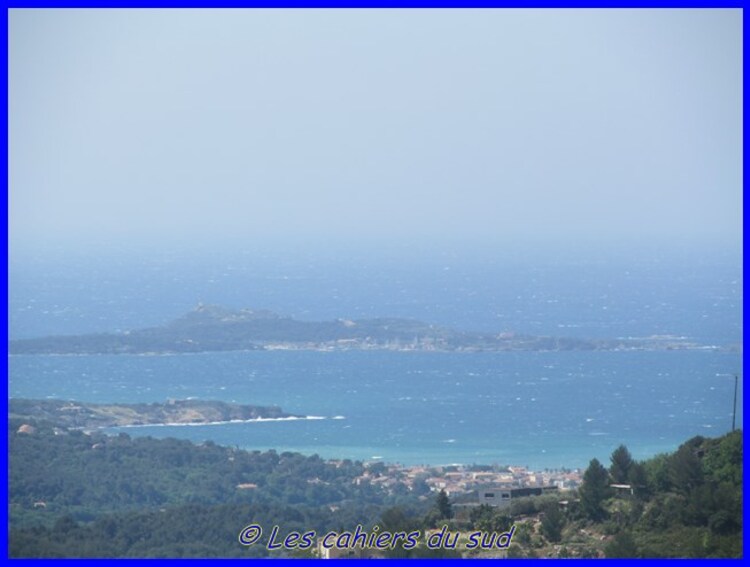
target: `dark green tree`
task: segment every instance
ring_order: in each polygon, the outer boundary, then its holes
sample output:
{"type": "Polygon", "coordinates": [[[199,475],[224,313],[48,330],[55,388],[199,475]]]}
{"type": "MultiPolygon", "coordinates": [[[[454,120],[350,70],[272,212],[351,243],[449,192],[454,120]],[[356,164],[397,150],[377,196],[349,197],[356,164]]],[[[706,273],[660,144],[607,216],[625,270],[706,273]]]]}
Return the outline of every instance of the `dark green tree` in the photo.
{"type": "Polygon", "coordinates": [[[637,496],[643,498],[647,497],[649,493],[649,484],[645,466],[640,462],[633,461],[628,474],[628,483],[633,487],[634,493],[637,496]]]}
{"type": "Polygon", "coordinates": [[[441,519],[448,519],[452,518],[453,514],[452,506],[448,497],[445,490],[441,490],[438,494],[436,498],[435,507],[441,519]]]}
{"type": "Polygon", "coordinates": [[[416,478],[412,485],[412,494],[419,496],[430,494],[430,490],[429,486],[424,479],[420,478],[416,478]]]}
{"type": "Polygon", "coordinates": [[[670,491],[671,485],[669,475],[669,455],[662,453],[654,456],[643,463],[644,469],[646,473],[649,492],[654,493],[670,491]]]}
{"type": "Polygon", "coordinates": [[[738,487],[741,486],[742,478],[742,430],[736,430],[723,438],[710,441],[711,449],[705,456],[703,460],[703,468],[706,474],[714,480],[720,482],[729,482],[738,487]]]}
{"type": "Polygon", "coordinates": [[[681,446],[669,459],[669,464],[668,469],[670,481],[676,491],[685,494],[698,487],[703,481],[703,472],[701,460],[696,454],[695,449],[686,443],[681,446]]]}
{"type": "Polygon", "coordinates": [[[621,445],[611,454],[611,465],[609,471],[613,482],[619,484],[625,484],[629,482],[629,474],[633,461],[633,460],[628,450],[625,445],[621,445]]]}
{"type": "Polygon", "coordinates": [[[542,533],[550,542],[555,543],[560,542],[562,538],[562,531],[565,525],[565,516],[561,511],[557,502],[550,502],[543,507],[543,515],[541,523],[541,529],[542,533]]]}
{"type": "Polygon", "coordinates": [[[582,509],[587,517],[594,521],[601,521],[606,515],[603,505],[603,501],[609,496],[609,473],[597,459],[592,459],[589,466],[583,476],[583,483],[579,491],[582,509]]]}

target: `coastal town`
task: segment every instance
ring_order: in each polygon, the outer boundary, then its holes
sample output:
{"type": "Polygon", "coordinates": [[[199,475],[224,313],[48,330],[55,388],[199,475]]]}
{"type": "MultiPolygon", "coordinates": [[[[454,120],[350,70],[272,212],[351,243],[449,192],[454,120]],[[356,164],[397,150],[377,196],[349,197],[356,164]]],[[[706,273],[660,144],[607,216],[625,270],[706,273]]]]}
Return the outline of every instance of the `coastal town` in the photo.
{"type": "MultiPolygon", "coordinates": [[[[491,545],[486,549],[469,551],[473,546],[469,531],[463,529],[473,525],[472,515],[480,506],[489,506],[510,515],[511,502],[517,499],[558,493],[559,505],[564,508],[568,503],[564,493],[578,488],[582,481],[583,471],[579,469],[547,469],[543,471],[534,471],[521,466],[475,465],[407,466],[369,461],[363,474],[353,479],[355,484],[367,483],[381,487],[390,494],[408,491],[418,494],[421,500],[439,500],[447,496],[452,510],[452,520],[442,527],[413,532],[415,538],[423,547],[427,541],[434,543],[447,534],[456,538],[453,542],[453,549],[457,547],[463,550],[459,557],[507,558],[515,527],[509,532],[493,534],[499,538],[496,548],[491,545]]],[[[342,548],[326,544],[325,538],[318,538],[313,556],[325,559],[348,558],[370,558],[385,557],[382,550],[366,547],[349,546],[342,548]]],[[[516,516],[526,533],[536,533],[541,531],[540,518],[538,514],[516,516]]],[[[564,553],[560,544],[538,549],[542,556],[563,557],[564,553]]],[[[600,537],[584,530],[578,536],[593,541],[593,550],[604,540],[600,537]]],[[[344,461],[328,461],[335,466],[344,466],[344,461]]],[[[475,538],[485,535],[481,532],[473,532],[475,538]]],[[[602,557],[601,553],[594,551],[592,557],[602,557]]]]}
{"type": "MultiPolygon", "coordinates": [[[[381,486],[389,492],[397,492],[404,489],[429,497],[430,493],[443,491],[457,503],[470,505],[480,503],[500,506],[509,505],[511,499],[515,494],[527,496],[554,491],[564,491],[578,488],[582,480],[583,471],[579,469],[546,469],[542,471],[534,471],[521,466],[478,465],[406,466],[395,464],[387,464],[375,461],[369,463],[364,473],[355,479],[354,483],[368,483],[381,486]],[[500,499],[496,502],[488,495],[495,492],[509,495],[504,499],[500,499]]],[[[344,461],[330,461],[334,464],[339,464],[344,461]]]]}

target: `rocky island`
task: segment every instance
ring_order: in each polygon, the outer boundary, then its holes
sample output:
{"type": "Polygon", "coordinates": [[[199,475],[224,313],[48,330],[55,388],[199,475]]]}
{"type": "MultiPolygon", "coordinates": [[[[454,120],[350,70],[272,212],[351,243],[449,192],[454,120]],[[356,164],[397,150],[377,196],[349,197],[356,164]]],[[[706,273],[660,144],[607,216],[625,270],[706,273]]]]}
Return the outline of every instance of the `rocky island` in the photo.
{"type": "Polygon", "coordinates": [[[684,337],[658,336],[645,338],[591,339],[533,336],[509,332],[497,333],[465,332],[408,319],[386,318],[354,320],[342,319],[321,322],[301,321],[266,310],[233,310],[211,305],[199,305],[194,310],[164,326],[119,332],[13,340],[9,344],[9,354],[166,354],[248,350],[385,350],[408,351],[566,351],[661,350],[709,348],[687,341],[684,337]]]}
{"type": "Polygon", "coordinates": [[[165,403],[111,404],[102,404],[60,400],[9,399],[9,419],[18,419],[47,422],[55,426],[74,429],[96,429],[108,427],[147,425],[175,425],[202,424],[269,419],[292,419],[305,417],[288,414],[275,406],[265,406],[243,405],[218,401],[190,400],[171,400],[165,403]]]}

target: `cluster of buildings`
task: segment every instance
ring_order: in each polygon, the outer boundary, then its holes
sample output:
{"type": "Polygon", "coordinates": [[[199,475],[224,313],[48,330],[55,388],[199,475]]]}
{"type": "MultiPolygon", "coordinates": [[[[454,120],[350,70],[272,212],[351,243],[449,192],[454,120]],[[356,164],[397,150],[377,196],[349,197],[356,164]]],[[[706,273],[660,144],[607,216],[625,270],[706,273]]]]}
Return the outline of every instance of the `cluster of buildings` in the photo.
{"type": "Polygon", "coordinates": [[[352,350],[378,350],[403,351],[439,351],[452,350],[445,340],[431,337],[416,337],[412,340],[389,339],[379,340],[368,337],[366,338],[355,338],[331,340],[316,342],[311,341],[295,342],[264,342],[261,347],[265,350],[306,350],[329,351],[352,350]]]}
{"type": "MultiPolygon", "coordinates": [[[[423,499],[433,499],[436,492],[445,491],[455,507],[456,518],[466,518],[471,508],[484,504],[499,508],[510,507],[512,499],[541,495],[578,488],[582,482],[583,471],[579,469],[546,470],[542,472],[528,470],[524,467],[491,465],[406,466],[376,462],[368,465],[362,475],[354,479],[355,483],[376,485],[392,493],[408,491],[417,493],[423,499]]],[[[378,557],[383,555],[378,550],[325,548],[318,543],[318,556],[322,558],[361,557],[378,557]]],[[[493,549],[496,557],[504,557],[507,549],[493,549]]],[[[426,530],[424,538],[438,530],[426,530]]]]}
{"type": "Polygon", "coordinates": [[[419,466],[388,465],[381,463],[370,465],[362,475],[355,479],[356,483],[368,483],[378,485],[391,492],[405,489],[426,495],[443,490],[449,497],[467,502],[475,501],[479,503],[501,506],[508,504],[511,497],[530,496],[558,490],[572,490],[581,485],[583,472],[579,469],[571,470],[565,469],[559,470],[531,471],[524,467],[510,467],[471,465],[419,466]]]}

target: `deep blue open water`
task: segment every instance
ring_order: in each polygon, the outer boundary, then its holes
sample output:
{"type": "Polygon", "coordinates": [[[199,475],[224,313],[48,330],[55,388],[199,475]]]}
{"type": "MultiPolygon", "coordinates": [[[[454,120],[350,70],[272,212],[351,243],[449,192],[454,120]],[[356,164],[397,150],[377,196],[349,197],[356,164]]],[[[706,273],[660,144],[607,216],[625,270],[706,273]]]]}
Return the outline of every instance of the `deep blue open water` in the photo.
{"type": "MultiPolygon", "coordinates": [[[[246,352],[167,356],[13,356],[10,360],[10,397],[59,398],[101,402],[155,402],[188,397],[280,406],[287,411],[327,419],[204,426],[128,428],[128,434],[183,437],[257,449],[293,450],[325,457],[374,458],[404,463],[503,463],[536,467],[585,466],[593,456],[603,460],[622,442],[639,458],[674,449],[693,435],[717,436],[731,429],[733,374],[742,372],[742,356],[739,352],[676,351],[672,352],[453,353],[361,352],[246,352]]],[[[408,262],[380,257],[373,259],[316,257],[289,259],[255,253],[147,258],[28,258],[10,264],[10,330],[12,338],[118,330],[163,324],[203,302],[238,308],[267,308],[306,320],[387,316],[409,317],[462,329],[601,338],[670,334],[708,345],[740,345],[742,341],[742,271],[736,256],[640,256],[638,260],[604,255],[585,261],[574,256],[547,256],[540,262],[502,253],[468,257],[452,253],[408,262]]]]}

